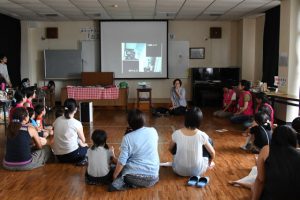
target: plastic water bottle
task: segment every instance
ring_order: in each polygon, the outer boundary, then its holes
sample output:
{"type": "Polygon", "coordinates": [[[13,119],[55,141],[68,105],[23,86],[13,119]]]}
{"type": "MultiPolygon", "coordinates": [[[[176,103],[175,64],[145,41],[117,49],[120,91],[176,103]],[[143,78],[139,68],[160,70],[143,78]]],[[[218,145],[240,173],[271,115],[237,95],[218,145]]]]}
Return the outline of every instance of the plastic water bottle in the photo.
{"type": "Polygon", "coordinates": [[[6,84],[5,83],[1,83],[1,90],[4,91],[6,90],[6,84]]]}

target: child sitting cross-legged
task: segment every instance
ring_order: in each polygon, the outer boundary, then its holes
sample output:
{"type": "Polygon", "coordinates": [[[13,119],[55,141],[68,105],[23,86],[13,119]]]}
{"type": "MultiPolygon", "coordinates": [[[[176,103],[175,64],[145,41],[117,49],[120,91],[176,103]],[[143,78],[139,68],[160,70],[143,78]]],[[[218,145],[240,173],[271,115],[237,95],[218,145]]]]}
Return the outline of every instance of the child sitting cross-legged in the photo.
{"type": "Polygon", "coordinates": [[[112,180],[114,169],[111,165],[112,163],[114,164],[118,163],[114,153],[114,149],[113,147],[109,148],[107,144],[106,145],[107,136],[106,132],[103,130],[95,130],[92,134],[93,145],[90,149],[89,148],[87,153],[88,159],[88,166],[85,175],[85,180],[87,184],[95,185],[100,184],[108,184],[112,182],[112,180]]]}
{"type": "Polygon", "coordinates": [[[29,116],[29,122],[37,131],[39,136],[43,138],[47,138],[49,135],[48,131],[45,131],[41,129],[39,129],[38,125],[35,119],[35,112],[33,108],[29,107],[25,108],[27,109],[29,116]]]}
{"type": "Polygon", "coordinates": [[[35,115],[35,120],[37,124],[38,127],[38,131],[48,132],[48,135],[53,135],[53,130],[52,126],[48,126],[46,127],[45,125],[44,118],[43,118],[46,113],[45,106],[40,104],[36,105],[34,109],[36,116],[35,115]]]}
{"type": "Polygon", "coordinates": [[[251,151],[254,153],[259,153],[259,152],[265,145],[269,145],[271,141],[272,134],[272,130],[268,115],[263,112],[259,112],[255,114],[254,119],[257,125],[253,127],[250,129],[250,133],[246,141],[246,143],[242,148],[242,149],[251,151]]]}

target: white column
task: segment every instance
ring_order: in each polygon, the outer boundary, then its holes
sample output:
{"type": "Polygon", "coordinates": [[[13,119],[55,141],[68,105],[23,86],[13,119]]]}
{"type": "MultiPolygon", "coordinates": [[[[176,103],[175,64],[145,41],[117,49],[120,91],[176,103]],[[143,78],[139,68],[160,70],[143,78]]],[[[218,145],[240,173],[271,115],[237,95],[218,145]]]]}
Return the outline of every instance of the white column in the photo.
{"type": "MultiPolygon", "coordinates": [[[[279,87],[279,91],[285,93],[298,96],[299,95],[300,79],[300,42],[300,2],[297,0],[285,0],[281,2],[280,25],[280,34],[279,55],[287,56],[288,61],[287,66],[282,65],[281,67],[279,64],[278,76],[286,79],[286,85],[279,87]]],[[[291,122],[294,118],[298,116],[298,112],[299,108],[292,106],[278,105],[276,108],[276,117],[282,120],[287,122],[291,122]]]]}
{"type": "Polygon", "coordinates": [[[255,19],[250,18],[247,18],[243,19],[243,31],[242,60],[242,79],[245,79],[252,82],[256,80],[254,80],[255,60],[255,28],[256,24],[255,19]]]}

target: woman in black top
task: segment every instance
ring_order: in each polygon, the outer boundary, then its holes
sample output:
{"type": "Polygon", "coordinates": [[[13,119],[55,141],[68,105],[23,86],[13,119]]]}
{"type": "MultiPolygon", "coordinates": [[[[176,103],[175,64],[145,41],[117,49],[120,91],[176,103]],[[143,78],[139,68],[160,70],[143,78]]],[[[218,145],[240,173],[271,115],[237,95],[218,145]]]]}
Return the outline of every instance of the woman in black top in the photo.
{"type": "Polygon", "coordinates": [[[257,167],[258,172],[257,177],[254,184],[252,200],[262,199],[265,200],[280,200],[284,199],[289,200],[299,199],[300,195],[300,175],[299,171],[300,167],[300,151],[296,148],[297,144],[297,134],[295,130],[289,126],[285,125],[279,127],[275,129],[271,143],[270,147],[268,145],[263,148],[258,156],[257,167]]]}
{"type": "Polygon", "coordinates": [[[15,108],[15,109],[12,115],[12,119],[8,127],[8,132],[6,146],[6,153],[5,157],[3,161],[3,167],[8,170],[30,170],[39,167],[43,166],[50,156],[51,154],[51,148],[47,145],[43,147],[47,142],[46,139],[39,137],[36,130],[32,125],[28,125],[29,117],[27,110],[23,107],[15,108]],[[32,140],[33,142],[33,148],[32,145],[32,140]]]}

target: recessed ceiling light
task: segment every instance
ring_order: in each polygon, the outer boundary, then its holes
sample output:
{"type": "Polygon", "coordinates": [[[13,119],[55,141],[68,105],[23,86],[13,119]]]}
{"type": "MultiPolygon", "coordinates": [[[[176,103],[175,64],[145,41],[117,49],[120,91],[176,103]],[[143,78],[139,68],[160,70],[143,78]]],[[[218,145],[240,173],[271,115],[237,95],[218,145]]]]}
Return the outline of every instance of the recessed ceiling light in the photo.
{"type": "Polygon", "coordinates": [[[115,4],[110,7],[116,8],[119,6],[116,4],[115,4]]]}

